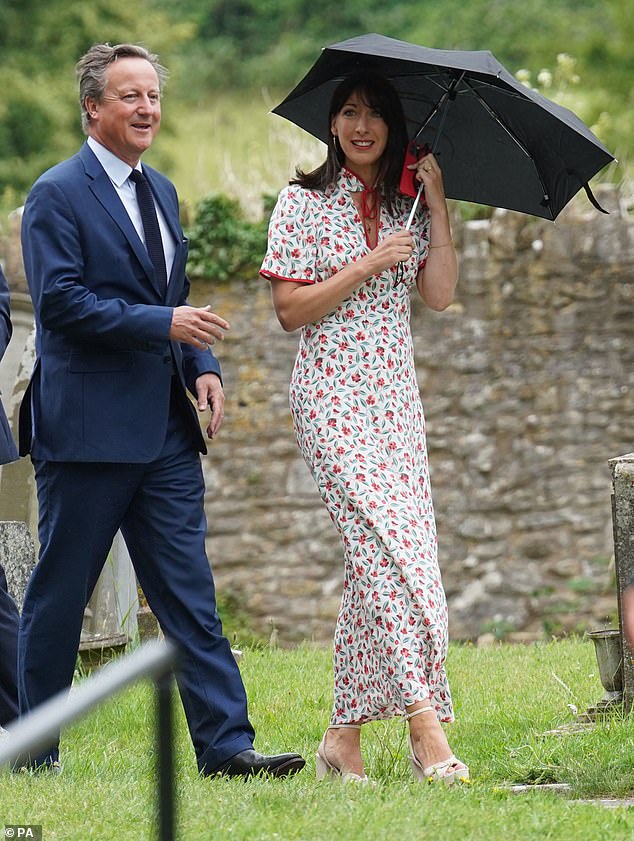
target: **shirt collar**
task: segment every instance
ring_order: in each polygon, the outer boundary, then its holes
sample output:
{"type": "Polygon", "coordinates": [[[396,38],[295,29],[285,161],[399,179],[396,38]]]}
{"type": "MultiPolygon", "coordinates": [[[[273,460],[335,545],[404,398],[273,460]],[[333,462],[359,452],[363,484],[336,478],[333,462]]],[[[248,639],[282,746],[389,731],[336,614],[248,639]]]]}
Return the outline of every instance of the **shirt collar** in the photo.
{"type": "Polygon", "coordinates": [[[350,192],[361,192],[373,189],[368,185],[358,176],[351,170],[344,166],[341,167],[338,177],[338,186],[350,192]]]}
{"type": "MultiPolygon", "coordinates": [[[[117,187],[121,187],[128,178],[131,171],[130,165],[119,158],[104,146],[93,138],[88,136],[87,142],[90,148],[93,152],[111,180],[117,187]]],[[[140,163],[134,168],[141,171],[140,163]]]]}

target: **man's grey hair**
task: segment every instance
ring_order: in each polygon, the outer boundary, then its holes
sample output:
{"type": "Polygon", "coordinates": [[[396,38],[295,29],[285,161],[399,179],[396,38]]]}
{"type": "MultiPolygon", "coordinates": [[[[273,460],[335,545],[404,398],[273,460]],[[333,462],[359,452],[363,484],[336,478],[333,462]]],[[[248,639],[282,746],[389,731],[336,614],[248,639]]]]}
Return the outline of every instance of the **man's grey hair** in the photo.
{"type": "Polygon", "coordinates": [[[106,84],[105,74],[109,65],[121,58],[139,58],[147,60],[154,68],[158,76],[161,93],[167,80],[168,72],[159,62],[158,56],[148,51],[145,47],[131,44],[121,44],[113,46],[106,44],[94,44],[78,61],[75,68],[79,86],[79,98],[81,110],[82,126],[84,133],[88,134],[89,123],[91,119],[86,106],[86,99],[90,98],[98,102],[102,101],[106,84]]]}

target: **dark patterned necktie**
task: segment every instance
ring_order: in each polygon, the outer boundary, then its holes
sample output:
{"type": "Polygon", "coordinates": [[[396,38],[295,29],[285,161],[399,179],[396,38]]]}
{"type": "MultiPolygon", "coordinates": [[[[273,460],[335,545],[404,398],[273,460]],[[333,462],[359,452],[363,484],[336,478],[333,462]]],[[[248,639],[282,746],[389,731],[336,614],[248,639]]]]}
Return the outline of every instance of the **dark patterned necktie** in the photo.
{"type": "Polygon", "coordinates": [[[146,248],[154,268],[160,292],[164,295],[167,288],[167,279],[165,258],[159,224],[154,201],[149,182],[140,171],[133,169],[129,177],[135,182],[137,199],[144,231],[146,248]]]}

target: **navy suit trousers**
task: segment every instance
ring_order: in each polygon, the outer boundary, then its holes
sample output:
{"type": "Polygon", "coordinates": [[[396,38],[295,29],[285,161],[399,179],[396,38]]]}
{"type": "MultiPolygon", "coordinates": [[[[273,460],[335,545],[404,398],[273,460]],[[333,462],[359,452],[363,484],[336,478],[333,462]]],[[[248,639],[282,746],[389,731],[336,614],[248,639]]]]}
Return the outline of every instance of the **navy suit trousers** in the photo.
{"type": "Polygon", "coordinates": [[[19,615],[16,605],[7,591],[6,577],[2,566],[0,566],[0,726],[5,726],[18,716],[18,696],[16,671],[17,663],[17,642],[19,615]]]}
{"type": "MultiPolygon", "coordinates": [[[[200,771],[209,772],[240,751],[253,747],[254,732],[247,716],[247,700],[242,680],[217,614],[214,584],[205,549],[204,483],[200,459],[173,399],[168,432],[161,456],[148,464],[34,462],[38,490],[40,558],[29,583],[22,612],[19,641],[20,711],[22,715],[72,684],[84,609],[103,566],[117,530],[121,529],[142,589],[167,638],[175,642],[181,654],[178,685],[200,771]]],[[[52,762],[58,758],[57,744],[33,762],[52,762]]]]}

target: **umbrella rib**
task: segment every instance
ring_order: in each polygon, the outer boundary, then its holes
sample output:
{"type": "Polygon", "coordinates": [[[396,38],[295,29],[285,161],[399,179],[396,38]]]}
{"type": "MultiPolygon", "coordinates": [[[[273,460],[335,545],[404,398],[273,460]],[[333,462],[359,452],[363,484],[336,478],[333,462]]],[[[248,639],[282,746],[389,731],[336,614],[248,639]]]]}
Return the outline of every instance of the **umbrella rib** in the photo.
{"type": "Polygon", "coordinates": [[[439,127],[437,131],[432,150],[434,152],[444,124],[447,110],[447,99],[455,99],[457,87],[463,79],[466,71],[462,71],[459,76],[456,76],[451,82],[450,86],[444,90],[443,94],[429,113],[412,139],[414,141],[438,112],[442,106],[443,110],[440,121],[439,127]]]}
{"type": "Polygon", "coordinates": [[[415,141],[428,124],[438,112],[440,106],[444,101],[448,94],[447,95],[447,91],[436,104],[432,108],[421,124],[418,130],[412,139],[412,141],[415,141]]]}
{"type": "MultiPolygon", "coordinates": [[[[465,75],[465,70],[461,74],[453,79],[449,87],[439,101],[437,105],[437,110],[442,107],[441,115],[438,128],[435,135],[431,150],[432,154],[436,151],[441,136],[450,102],[454,100],[456,95],[455,91],[465,75]]],[[[406,224],[405,229],[409,230],[419,203],[424,187],[422,180],[421,182],[406,224]]],[[[414,140],[416,138],[424,126],[416,133],[414,140]]]]}
{"type": "Polygon", "coordinates": [[[465,79],[465,83],[469,89],[478,100],[482,106],[497,123],[507,134],[524,154],[532,163],[541,185],[545,204],[550,206],[550,197],[547,190],[538,167],[534,158],[526,147],[514,133],[495,110],[486,101],[472,85],[469,79],[465,79]]]}

